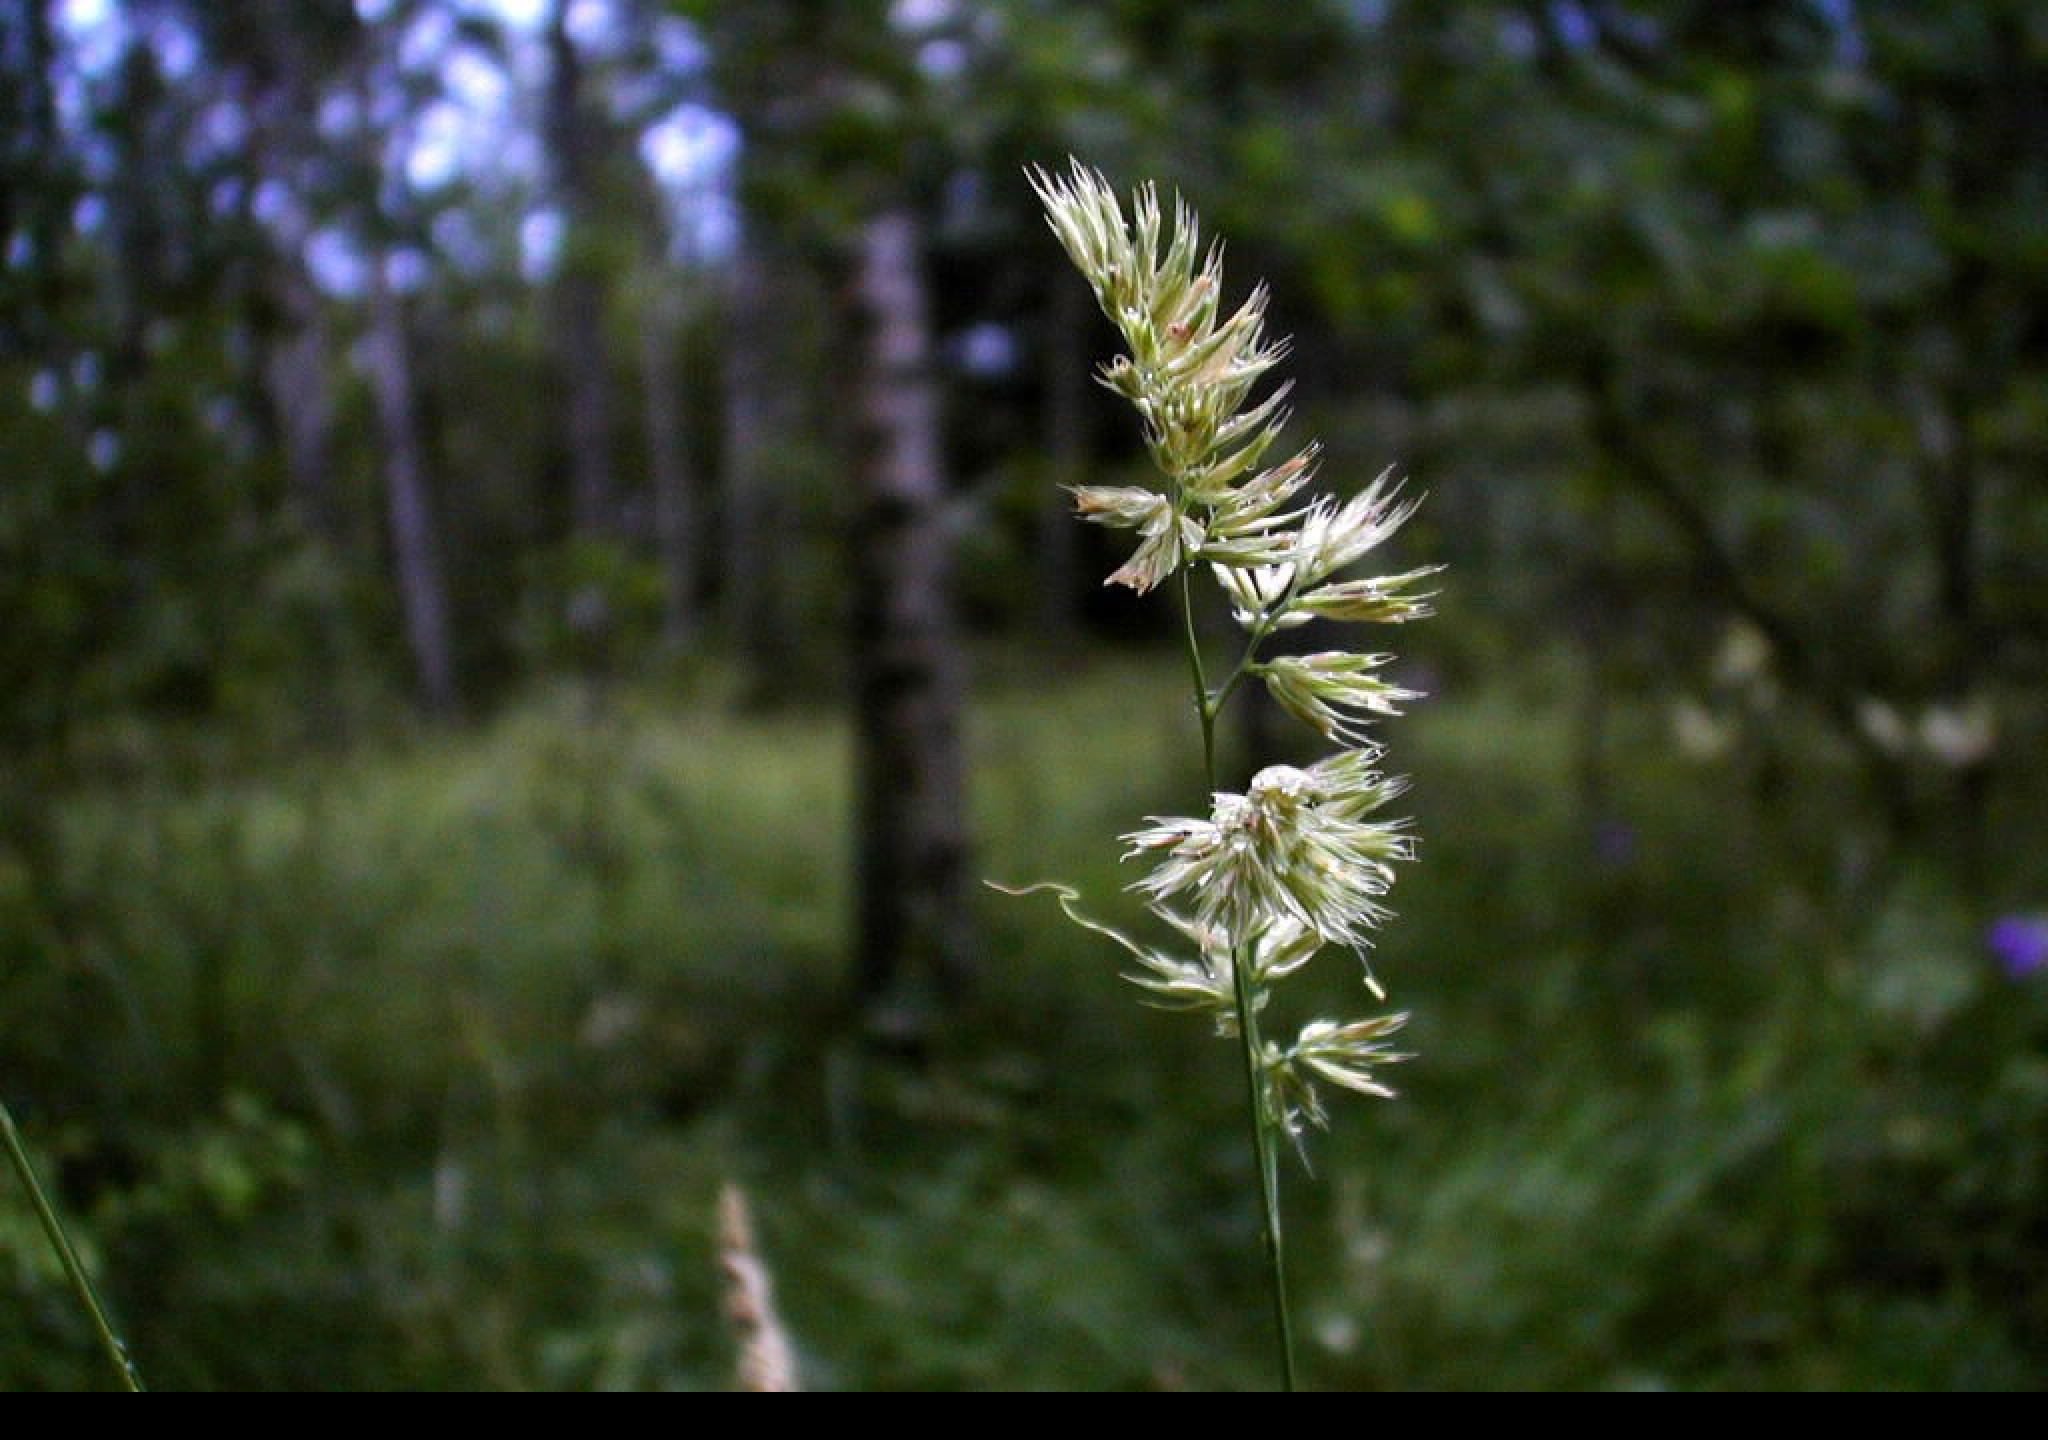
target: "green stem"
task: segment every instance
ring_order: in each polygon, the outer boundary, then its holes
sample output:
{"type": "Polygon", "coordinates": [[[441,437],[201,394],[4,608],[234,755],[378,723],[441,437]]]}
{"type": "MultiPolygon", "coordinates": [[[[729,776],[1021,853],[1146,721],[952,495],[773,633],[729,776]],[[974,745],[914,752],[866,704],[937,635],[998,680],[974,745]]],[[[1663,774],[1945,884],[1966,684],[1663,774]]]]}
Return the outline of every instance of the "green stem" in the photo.
{"type": "Polygon", "coordinates": [[[1179,572],[1185,644],[1202,732],[1206,781],[1211,796],[1218,788],[1218,771],[1216,753],[1216,729],[1221,707],[1209,690],[1204,659],[1197,627],[1192,582],[1192,567],[1184,564],[1179,572]]]}
{"type": "Polygon", "coordinates": [[[93,1285],[69,1239],[56,1210],[40,1184],[10,1112],[0,1102],[0,1140],[29,1195],[49,1241],[79,1301],[89,1317],[101,1345],[126,1391],[140,1394],[145,1388],[141,1376],[111,1325],[93,1285]]]}
{"type": "MultiPolygon", "coordinates": [[[[1279,1185],[1277,1140],[1265,1101],[1256,1008],[1251,986],[1252,948],[1233,935],[1232,969],[1239,1036],[1246,1080],[1252,1148],[1259,1173],[1264,1242],[1270,1269],[1270,1284],[1284,1388],[1291,1394],[1297,1388],[1291,1315],[1288,1299],[1279,1185]]],[[[1246,676],[1265,633],[1255,635],[1245,656],[1221,693],[1210,692],[1197,626],[1190,566],[1180,571],[1185,642],[1202,728],[1206,778],[1212,796],[1219,786],[1216,752],[1216,726],[1225,702],[1246,676]]]]}
{"type": "Polygon", "coordinates": [[[1277,1339],[1280,1348],[1285,1391],[1292,1394],[1297,1388],[1291,1315],[1288,1297],[1279,1180],[1277,1136],[1265,1100],[1256,1011],[1249,974],[1252,958],[1250,946],[1237,946],[1232,957],[1240,1036],[1246,1075],[1252,1144],[1259,1172],[1265,1249],[1268,1257],[1277,1339]]]}
{"type": "Polygon", "coordinates": [[[1212,706],[1219,716],[1229,701],[1249,678],[1257,672],[1258,651],[1273,632],[1271,621],[1262,621],[1252,632],[1243,654],[1231,676],[1215,693],[1212,706]]]}

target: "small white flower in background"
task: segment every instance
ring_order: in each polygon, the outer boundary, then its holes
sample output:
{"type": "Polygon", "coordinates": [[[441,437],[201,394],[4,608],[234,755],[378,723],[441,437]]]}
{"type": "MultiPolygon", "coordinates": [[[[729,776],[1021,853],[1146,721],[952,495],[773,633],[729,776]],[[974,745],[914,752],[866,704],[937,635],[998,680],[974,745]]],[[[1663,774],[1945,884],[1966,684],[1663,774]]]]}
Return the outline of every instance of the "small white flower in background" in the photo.
{"type": "Polygon", "coordinates": [[[2000,742],[1998,716],[1990,699],[1980,695],[1956,703],[1929,705],[1921,711],[1917,724],[1895,705],[1871,696],[1858,702],[1856,714],[1860,731],[1882,754],[1894,759],[1906,759],[1917,750],[1948,770],[1967,770],[1982,765],[1996,754],[2000,742]]]}
{"type": "Polygon", "coordinates": [[[1858,703],[1856,712],[1859,727],[1867,738],[1884,754],[1893,758],[1902,757],[1914,743],[1911,729],[1896,707],[1874,697],[1867,697],[1858,703]]]}
{"type": "Polygon", "coordinates": [[[1921,744],[1934,759],[1952,770],[1970,769],[1984,764],[1998,749],[1998,730],[1996,713],[1988,700],[1980,696],[1952,705],[1930,706],[1924,713],[1921,724],[1921,744]]]}
{"type": "Polygon", "coordinates": [[[1697,700],[1687,696],[1672,706],[1671,719],[1674,739],[1682,755],[1691,760],[1704,763],[1722,759],[1732,751],[1737,739],[1737,727],[1697,700]]]}
{"type": "Polygon", "coordinates": [[[1717,684],[1728,689],[1737,689],[1765,681],[1770,677],[1773,661],[1773,650],[1768,637],[1754,625],[1744,621],[1736,621],[1729,626],[1713,664],[1713,672],[1717,684]]]}

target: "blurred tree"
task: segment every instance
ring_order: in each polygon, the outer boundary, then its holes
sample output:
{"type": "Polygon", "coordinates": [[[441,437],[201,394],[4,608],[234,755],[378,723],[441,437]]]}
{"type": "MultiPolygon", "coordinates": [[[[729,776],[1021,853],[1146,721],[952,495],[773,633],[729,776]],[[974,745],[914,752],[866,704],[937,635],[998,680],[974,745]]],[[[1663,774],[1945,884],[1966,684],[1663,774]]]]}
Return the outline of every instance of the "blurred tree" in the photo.
{"type": "Polygon", "coordinates": [[[431,481],[408,306],[394,273],[418,254],[424,230],[405,172],[416,115],[416,98],[398,58],[398,39],[406,5],[382,29],[366,23],[359,31],[352,59],[354,97],[366,129],[360,140],[378,160],[355,199],[354,234],[361,247],[371,343],[366,352],[382,447],[391,553],[418,696],[430,715],[450,717],[460,705],[451,603],[431,481]]]}
{"type": "Polygon", "coordinates": [[[1104,323],[1055,246],[1039,244],[1043,222],[1021,177],[1029,166],[1058,166],[1071,154],[1125,175],[1131,184],[1152,173],[1170,100],[1163,86],[1139,68],[1136,55],[1117,30],[1111,7],[1060,0],[1035,0],[1007,7],[942,6],[908,39],[927,57],[925,83],[935,88],[934,123],[943,126],[952,180],[944,222],[950,270],[974,275],[973,284],[954,287],[971,309],[941,289],[941,318],[955,326],[1001,323],[1025,356],[1036,356],[1037,407],[1017,433],[1002,436],[1010,445],[1035,444],[1045,463],[1025,469],[1030,522],[1019,537],[1028,554],[1033,634],[1054,655],[1071,649],[1085,617],[1084,601],[1101,587],[1084,552],[1085,530],[1073,524],[1070,487],[1090,482],[1100,440],[1123,430],[1096,431],[1097,390],[1091,372],[1109,344],[1104,323]]]}
{"type": "Polygon", "coordinates": [[[679,354],[686,328],[695,320],[693,297],[680,289],[677,271],[663,263],[649,262],[649,292],[638,307],[640,338],[639,355],[644,395],[646,437],[655,544],[663,579],[663,643],[673,654],[688,650],[697,633],[702,514],[695,495],[689,417],[685,410],[684,377],[679,354]]]}
{"type": "Polygon", "coordinates": [[[675,8],[702,29],[712,49],[711,74],[718,101],[741,130],[743,151],[737,178],[738,224],[723,270],[727,340],[724,364],[720,561],[725,628],[743,663],[754,699],[788,698],[816,671],[819,659],[803,642],[820,631],[800,623],[798,599],[804,588],[806,484],[832,465],[822,392],[828,361],[829,300],[817,261],[821,235],[830,234],[831,181],[810,169],[826,53],[797,7],[766,4],[743,7],[680,5],[675,8]]]}
{"type": "Polygon", "coordinates": [[[54,92],[58,54],[50,0],[22,0],[0,12],[0,76],[5,82],[0,111],[0,243],[7,247],[0,268],[0,356],[19,359],[33,341],[45,339],[56,300],[68,203],[76,191],[68,149],[61,140],[54,92]]]}
{"type": "MultiPolygon", "coordinates": [[[[847,645],[855,704],[858,908],[854,956],[857,996],[872,1009],[927,981],[957,996],[971,971],[967,833],[960,711],[964,696],[952,581],[952,529],[924,251],[924,205],[942,156],[914,47],[881,0],[826,8],[779,4],[711,8],[700,16],[716,52],[724,96],[747,137],[743,190],[748,226],[736,264],[736,323],[762,311],[768,267],[781,252],[763,237],[777,231],[798,241],[833,300],[833,353],[859,357],[857,367],[834,365],[837,408],[856,422],[838,441],[851,449],[844,514],[853,602],[847,645]]],[[[750,349],[767,338],[757,328],[735,354],[731,372],[739,401],[727,457],[743,460],[757,444],[767,384],[786,391],[791,380],[750,349]]],[[[764,500],[741,492],[756,476],[735,476],[727,492],[728,510],[742,515],[764,500]]]]}
{"type": "MultiPolygon", "coordinates": [[[[1901,837],[1934,822],[1915,791],[1954,813],[1954,856],[1967,877],[1981,871],[1983,803],[1995,742],[1913,757],[1912,772],[1950,782],[1918,786],[1889,740],[1865,722],[1872,700],[1925,714],[1980,705],[2025,645],[2020,614],[1993,615],[1983,596],[1997,541],[1984,522],[1993,496],[2021,505],[2026,465],[1985,463],[1986,416],[2038,377],[2044,295],[2037,246],[2015,222],[2048,183],[2041,169],[2043,46],[2027,7],[1857,5],[1836,11],[1670,4],[1625,24],[1597,11],[1583,29],[1548,32],[1549,71],[1562,76],[1563,165],[1618,160],[1543,226],[1579,258],[1580,286],[1545,278],[1538,305],[1547,347],[1570,335],[1596,444],[1619,491],[1643,502],[1683,546],[1704,598],[1766,637],[1774,670],[1859,752],[1901,837]],[[1966,148],[1949,142],[1959,132],[1987,138],[1966,148]]],[[[1544,252],[1529,246],[1523,273],[1539,276],[1544,252]]]]}
{"type": "Polygon", "coordinates": [[[1766,640],[1773,680],[1857,756],[1900,836],[1932,823],[1968,869],[2011,747],[1997,727],[2048,671],[2043,488],[2043,22],[2026,3],[1718,5],[1681,0],[1183,6],[1151,0],[712,5],[681,0],[553,0],[525,21],[455,0],[124,0],[76,56],[63,7],[25,2],[1,10],[1,421],[22,478],[0,502],[16,628],[8,647],[14,733],[74,737],[134,716],[256,714],[286,685],[314,718],[342,657],[382,647],[434,706],[572,652],[520,644],[540,612],[555,633],[593,571],[560,546],[600,531],[618,552],[600,575],[679,640],[697,602],[718,596],[754,683],[805,694],[833,669],[843,614],[869,601],[841,548],[862,517],[863,345],[881,332],[860,297],[875,216],[907,218],[937,400],[940,524],[975,517],[977,619],[1061,631],[1095,587],[1058,487],[1127,456],[1128,436],[1092,426],[1098,330],[1040,233],[1018,171],[1069,153],[1189,191],[1273,281],[1338,483],[1400,458],[1432,482],[1430,545],[1458,564],[1475,655],[1570,625],[1585,658],[1584,789],[1589,824],[1613,802],[1599,771],[1612,695],[1695,683],[1733,619],[1766,640]],[[694,250],[654,164],[658,125],[684,94],[721,104],[745,131],[740,238],[694,250]],[[716,444],[694,393],[715,381],[727,414],[716,444]],[[503,137],[449,142],[495,102],[503,137]]]}
{"type": "Polygon", "coordinates": [[[860,855],[857,945],[859,992],[870,1001],[888,995],[909,964],[933,972],[949,997],[958,998],[971,973],[970,873],[962,744],[963,660],[956,628],[946,467],[939,449],[938,391],[918,219],[899,207],[879,214],[863,228],[857,288],[862,369],[853,546],[860,855]]]}
{"type": "Polygon", "coordinates": [[[1063,653],[1075,644],[1080,617],[1076,600],[1083,584],[1080,528],[1073,523],[1071,491],[1087,482],[1091,444],[1089,399],[1090,365],[1084,358],[1091,314],[1085,289],[1069,284],[1056,289],[1047,319],[1048,342],[1045,346],[1044,440],[1052,484],[1041,486],[1034,537],[1037,560],[1036,587],[1039,638],[1052,654],[1063,653]]]}
{"type": "Polygon", "coordinates": [[[430,491],[405,303],[389,278],[390,256],[380,252],[371,257],[368,282],[374,345],[368,357],[384,449],[391,540],[408,639],[415,664],[418,694],[431,714],[446,718],[459,706],[452,627],[438,531],[430,491]]]}
{"type": "MultiPolygon", "coordinates": [[[[694,638],[705,593],[723,586],[737,613],[759,596],[752,577],[718,563],[726,547],[710,544],[711,509],[698,495],[700,462],[717,452],[694,438],[703,420],[691,395],[721,377],[686,365],[687,352],[724,317],[714,297],[724,241],[718,235],[725,183],[711,135],[720,129],[707,108],[702,47],[695,28],[658,0],[605,0],[592,5],[555,4],[545,15],[546,83],[541,106],[547,151],[546,211],[562,223],[550,274],[547,320],[562,406],[573,536],[609,551],[612,586],[637,592],[638,560],[651,556],[659,572],[659,630],[666,649],[680,651],[694,638]],[[639,435],[621,398],[629,373],[640,385],[639,435]],[[689,147],[696,158],[680,163],[669,153],[689,147]]],[[[753,514],[743,503],[732,517],[737,530],[748,530],[753,514]]],[[[772,605],[764,626],[781,636],[772,605]]]]}
{"type": "Polygon", "coordinates": [[[232,97],[246,125],[244,199],[251,213],[266,194],[268,233],[250,214],[249,231],[269,243],[252,245],[246,294],[252,313],[252,335],[298,517],[310,536],[334,552],[342,545],[337,468],[335,344],[324,301],[304,259],[314,226],[333,202],[335,159],[316,132],[316,118],[352,39],[354,16],[346,4],[289,5],[261,0],[186,7],[224,89],[232,97]]]}
{"type": "Polygon", "coordinates": [[[544,26],[549,63],[545,120],[551,197],[564,223],[551,300],[564,407],[575,534],[588,541],[622,540],[625,520],[613,467],[613,400],[605,328],[608,271],[603,252],[603,194],[598,171],[604,151],[599,121],[587,92],[586,65],[570,29],[571,0],[553,0],[544,26]]]}
{"type": "Polygon", "coordinates": [[[726,268],[727,345],[724,359],[722,520],[720,542],[726,628],[746,668],[749,686],[755,699],[788,698],[816,657],[803,655],[794,597],[800,583],[800,488],[823,441],[816,431],[814,326],[804,323],[816,289],[771,227],[746,222],[726,268]]]}

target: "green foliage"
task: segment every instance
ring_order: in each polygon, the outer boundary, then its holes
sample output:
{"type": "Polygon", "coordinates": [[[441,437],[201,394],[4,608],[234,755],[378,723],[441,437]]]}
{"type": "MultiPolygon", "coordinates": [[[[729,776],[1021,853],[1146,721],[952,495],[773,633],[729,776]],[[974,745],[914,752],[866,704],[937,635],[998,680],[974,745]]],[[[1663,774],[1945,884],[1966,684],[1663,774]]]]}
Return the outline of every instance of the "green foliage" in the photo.
{"type": "MultiPolygon", "coordinates": [[[[709,625],[682,694],[648,688],[649,525],[610,551],[575,551],[550,285],[521,256],[545,183],[497,172],[421,189],[400,158],[451,77],[503,70],[511,112],[541,114],[504,26],[448,3],[112,4],[150,27],[82,45],[50,3],[0,8],[0,1079],[154,1379],[182,1386],[721,1385],[728,1373],[709,1218],[721,1184],[743,1180],[811,1372],[841,1385],[1251,1384],[1260,1342],[1231,1088],[1204,1080],[1203,1037],[1115,1004],[1116,981],[1036,911],[991,907],[988,993],[923,1054],[883,1060],[842,1014],[847,740],[817,711],[737,718],[733,696],[821,693],[846,640],[839,340],[825,256],[888,194],[928,223],[940,335],[1008,339],[1010,364],[944,373],[963,516],[1009,477],[1047,475],[1045,373],[1107,349],[1047,305],[1055,267],[1019,169],[1077,151],[1186,192],[1273,284],[1329,475],[1367,476],[1395,457],[1430,487],[1410,541],[1456,571],[1429,667],[1387,677],[1438,698],[1411,745],[1424,853],[1385,958],[1415,1013],[1403,1104],[1317,1157],[1323,1184],[1294,1199],[1313,1383],[1371,1385],[2036,1385],[2048,1366],[2043,993],[1980,955],[1987,919],[2048,904],[2036,755],[2048,744],[2048,365],[2043,343],[2048,19],[2034,0],[1826,5],[1467,3],[844,5],[619,0],[619,44],[582,55],[608,158],[567,256],[600,294],[621,493],[646,494],[641,295],[725,281],[641,174],[647,124],[687,97],[740,124],[739,174],[706,176],[697,219],[734,220],[771,263],[774,418],[723,434],[736,323],[714,304],[683,322],[698,599],[744,624],[754,577],[782,608],[761,674],[731,672],[709,625]],[[359,266],[383,257],[408,289],[418,406],[465,682],[508,703],[462,733],[422,734],[399,702],[406,673],[359,266]],[[734,555],[718,539],[749,452],[775,553],[734,555]],[[624,622],[594,648],[568,602],[593,587],[624,622]],[[1721,666],[1732,633],[1765,642],[1739,676],[1721,666]]],[[[1061,875],[1104,834],[1202,783],[1159,771],[1196,733],[1127,606],[1073,606],[1125,661],[1046,676],[995,650],[975,744],[986,874],[1061,875]]],[[[0,1184],[0,1389],[102,1384],[89,1333],[0,1184]]],[[[985,639],[1040,623],[1038,509],[1008,499],[964,576],[985,639]]],[[[1084,408],[1058,469],[1078,484],[1130,484],[1142,448],[1084,408]]],[[[1072,879],[1105,896],[1133,877],[1106,861],[1072,879]]]]}
{"type": "MultiPolygon", "coordinates": [[[[0,1384],[12,1391],[33,1386],[79,1390],[93,1389],[106,1381],[88,1317],[79,1306],[57,1251],[12,1166],[0,1167],[0,1257],[0,1301],[11,1321],[0,1340],[0,1384]]],[[[27,1153],[37,1173],[57,1173],[48,1152],[30,1144],[27,1153]]],[[[96,1248],[74,1236],[74,1245],[88,1271],[98,1271],[100,1258],[96,1248]]]]}
{"type": "Polygon", "coordinates": [[[659,635],[664,595],[659,570],[613,544],[585,539],[572,541],[562,553],[534,566],[519,621],[516,647],[524,667],[538,673],[611,673],[645,661],[659,635]]]}
{"type": "MultiPolygon", "coordinates": [[[[159,1387],[721,1387],[729,1374],[712,1216],[723,1183],[747,1186],[784,1313],[812,1384],[853,1388],[1241,1386],[1266,1373],[1240,1096],[1197,1027],[1122,1004],[1118,979],[1051,914],[991,898],[986,990],[915,1058],[878,1051],[850,1024],[839,967],[848,822],[841,731],[818,717],[735,720],[710,681],[702,694],[538,695],[487,729],[210,785],[73,795],[62,837],[91,966],[61,1006],[18,979],[57,963],[11,911],[6,1027],[69,1063],[6,1067],[130,1340],[159,1387]],[[225,956],[216,1028],[199,1029],[192,985],[207,956],[225,956]],[[195,1062],[207,1032],[225,1038],[225,1092],[207,1101],[195,1062]]],[[[2000,973],[1937,871],[1858,876],[1845,795],[1824,757],[1788,796],[1746,790],[1737,756],[1681,769],[1659,713],[1625,716],[1614,753],[1630,844],[1583,863],[1572,784],[1573,708],[1532,668],[1528,684],[1446,693],[1403,741],[1427,847],[1385,954],[1415,1012],[1402,1102],[1318,1145],[1318,1183],[1291,1199],[1306,1380],[1313,1386],[2025,1386],[2039,1379],[2048,1326],[2028,1277],[2045,1265],[2048,993],[2000,973]]],[[[1170,666],[1106,661],[1059,682],[996,655],[971,734],[990,870],[1029,877],[1101,851],[1089,840],[1200,780],[1158,765],[1192,748],[1170,666]]],[[[91,1344],[5,1195],[4,1384],[32,1388],[99,1384],[91,1344]]],[[[1303,1012],[1345,998],[1356,977],[1308,971],[1303,1012]]],[[[1106,858],[1074,879],[1105,896],[1131,878],[1106,858]]]]}

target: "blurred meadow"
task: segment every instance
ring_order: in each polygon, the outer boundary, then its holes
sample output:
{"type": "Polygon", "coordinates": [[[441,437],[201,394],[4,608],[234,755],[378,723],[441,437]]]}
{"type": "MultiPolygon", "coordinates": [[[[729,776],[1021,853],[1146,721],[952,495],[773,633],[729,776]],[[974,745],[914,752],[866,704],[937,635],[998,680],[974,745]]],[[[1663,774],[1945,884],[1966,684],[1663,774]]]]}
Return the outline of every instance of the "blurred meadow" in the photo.
{"type": "MultiPolygon", "coordinates": [[[[1202,804],[1201,746],[1166,607],[1101,588],[1129,547],[1071,519],[1063,485],[1146,483],[1136,425],[1090,374],[1115,343],[1040,217],[1023,169],[1069,156],[1188,197],[1227,242],[1231,294],[1270,281],[1298,418],[1340,495],[1395,465],[1427,500],[1382,569],[1446,564],[1435,616],[1384,641],[1420,702],[1379,727],[1419,840],[1373,964],[1410,1023],[1394,1102],[1345,1102],[1285,1189],[1304,1378],[1313,1389],[2034,1389],[2048,1378],[2048,12],[2024,0],[1300,0],[822,0],[9,0],[0,10],[0,1090],[155,1389],[687,1389],[734,1386],[718,1197],[736,1185],[810,1389],[1236,1389],[1273,1383],[1242,1075],[1204,1026],[1143,1007],[1115,948],[981,882],[1067,881],[1119,925],[1142,919],[1116,836],[1202,804]]],[[[0,1389],[99,1389],[112,1381],[14,1176],[0,1172],[0,1389]]],[[[1230,768],[1317,752],[1262,705],[1227,727],[1230,768]]],[[[1356,999],[1357,968],[1329,955],[1301,1003],[1356,999]]]]}

